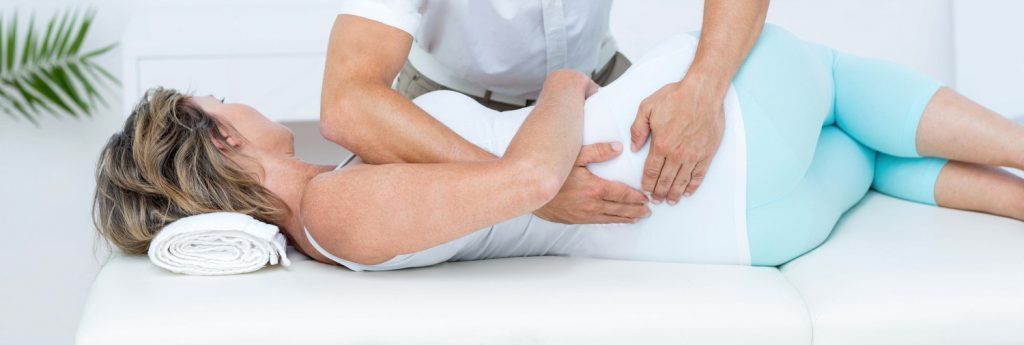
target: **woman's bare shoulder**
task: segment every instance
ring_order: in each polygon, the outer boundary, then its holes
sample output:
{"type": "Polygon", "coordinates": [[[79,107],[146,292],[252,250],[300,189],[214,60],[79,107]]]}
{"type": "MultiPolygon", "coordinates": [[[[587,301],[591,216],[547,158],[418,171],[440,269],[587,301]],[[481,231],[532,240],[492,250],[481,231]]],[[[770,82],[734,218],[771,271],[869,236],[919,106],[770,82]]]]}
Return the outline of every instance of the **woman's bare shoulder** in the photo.
{"type": "Polygon", "coordinates": [[[306,229],[321,247],[334,255],[346,260],[368,264],[378,261],[377,256],[388,256],[372,254],[365,246],[360,246],[360,234],[366,232],[362,228],[365,223],[361,218],[367,213],[365,208],[374,206],[359,196],[362,192],[356,192],[354,187],[367,182],[364,177],[381,167],[379,166],[363,164],[349,165],[343,168],[316,175],[307,185],[301,203],[302,221],[306,229]]]}

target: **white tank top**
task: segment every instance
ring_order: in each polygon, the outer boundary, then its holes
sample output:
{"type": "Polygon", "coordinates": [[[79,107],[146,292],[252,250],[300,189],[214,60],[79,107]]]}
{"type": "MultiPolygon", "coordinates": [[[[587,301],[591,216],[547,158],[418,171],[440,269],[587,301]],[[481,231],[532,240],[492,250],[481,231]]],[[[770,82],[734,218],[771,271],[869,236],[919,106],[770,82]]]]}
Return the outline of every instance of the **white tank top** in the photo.
{"type": "MultiPolygon", "coordinates": [[[[343,260],[327,253],[309,238],[320,252],[353,270],[388,270],[431,265],[443,262],[526,256],[559,255],[632,260],[750,265],[746,226],[746,150],[742,116],[735,93],[731,88],[725,100],[726,126],[722,143],[699,191],[689,198],[683,198],[676,206],[652,205],[652,216],[633,224],[607,224],[567,225],[549,222],[529,213],[474,232],[444,244],[418,252],[400,255],[378,265],[363,265],[343,260]]],[[[641,101],[664,85],[681,79],[692,61],[697,41],[690,35],[680,35],[657,47],[631,67],[624,75],[586,101],[583,144],[620,140],[627,148],[619,157],[607,162],[589,165],[588,169],[599,177],[624,183],[638,189],[649,144],[635,154],[628,149],[630,138],[629,130],[641,101]]],[[[480,105],[470,98],[452,91],[435,91],[417,98],[414,103],[469,141],[496,155],[501,156],[533,107],[507,112],[497,112],[480,105]]]]}

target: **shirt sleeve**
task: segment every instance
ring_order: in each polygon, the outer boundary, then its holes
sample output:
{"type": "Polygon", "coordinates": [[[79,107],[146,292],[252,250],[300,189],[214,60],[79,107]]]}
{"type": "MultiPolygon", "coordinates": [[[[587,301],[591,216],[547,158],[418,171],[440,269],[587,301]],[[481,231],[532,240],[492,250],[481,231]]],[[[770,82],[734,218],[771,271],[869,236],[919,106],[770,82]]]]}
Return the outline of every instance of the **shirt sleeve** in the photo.
{"type": "Polygon", "coordinates": [[[345,14],[358,16],[385,24],[402,30],[415,37],[417,31],[421,20],[423,5],[423,0],[344,0],[342,4],[339,14],[345,14]]]}

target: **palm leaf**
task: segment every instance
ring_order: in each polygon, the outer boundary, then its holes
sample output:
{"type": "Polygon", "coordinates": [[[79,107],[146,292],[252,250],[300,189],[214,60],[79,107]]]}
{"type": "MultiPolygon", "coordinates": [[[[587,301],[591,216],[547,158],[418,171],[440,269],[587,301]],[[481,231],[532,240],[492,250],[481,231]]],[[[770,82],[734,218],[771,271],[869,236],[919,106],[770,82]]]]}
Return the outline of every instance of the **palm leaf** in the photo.
{"type": "Polygon", "coordinates": [[[117,78],[93,60],[116,47],[116,43],[87,51],[81,51],[93,23],[97,11],[89,9],[83,11],[69,10],[54,14],[46,23],[44,33],[36,28],[34,15],[26,27],[19,26],[17,12],[8,16],[0,12],[0,111],[16,118],[23,118],[35,124],[43,114],[64,115],[72,117],[88,116],[100,106],[108,104],[101,89],[109,91],[109,86],[119,84],[117,78]]]}

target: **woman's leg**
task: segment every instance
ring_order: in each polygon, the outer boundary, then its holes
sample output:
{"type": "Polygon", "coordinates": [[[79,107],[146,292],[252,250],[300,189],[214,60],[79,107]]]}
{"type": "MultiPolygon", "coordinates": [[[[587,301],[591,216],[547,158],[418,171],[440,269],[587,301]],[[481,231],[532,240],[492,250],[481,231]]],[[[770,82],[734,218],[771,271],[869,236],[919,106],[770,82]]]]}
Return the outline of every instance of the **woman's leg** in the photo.
{"type": "Polygon", "coordinates": [[[1024,220],[1024,179],[999,168],[977,164],[951,161],[942,170],[938,177],[935,189],[935,200],[938,205],[944,207],[976,211],[999,215],[1024,220]]]}
{"type": "MultiPolygon", "coordinates": [[[[942,159],[908,159],[904,161],[890,155],[881,155],[876,169],[874,152],[861,145],[899,156],[910,157],[935,154],[939,147],[967,156],[972,152],[958,150],[948,143],[918,145],[918,130],[924,138],[980,138],[978,150],[994,149],[994,144],[1013,140],[1015,130],[1001,131],[996,127],[1007,127],[1000,120],[973,109],[965,102],[950,101],[946,89],[920,74],[895,64],[838,53],[826,47],[801,41],[784,30],[769,25],[734,82],[741,99],[747,131],[750,174],[748,181],[748,224],[752,260],[755,265],[778,265],[812,249],[827,237],[839,216],[859,200],[874,177],[876,188],[895,196],[925,203],[1004,214],[1008,208],[994,203],[1014,204],[1014,194],[1024,187],[1014,179],[991,170],[961,169],[961,163],[948,164],[942,159]],[[961,137],[942,132],[956,129],[949,112],[969,112],[966,117],[979,117],[961,137]],[[829,140],[837,131],[848,142],[871,154],[854,154],[833,149],[844,140],[829,140]],[[983,200],[986,192],[1002,186],[999,197],[983,200]],[[866,164],[869,168],[864,178],[848,178],[847,174],[861,172],[866,164]],[[980,139],[989,133],[984,130],[997,130],[999,139],[980,139]],[[825,129],[810,127],[823,124],[825,129]],[[828,125],[838,125],[841,131],[828,125]]],[[[989,157],[993,161],[1011,159],[1013,149],[989,157]]],[[[1018,141],[1007,146],[1024,148],[1018,141]]]]}
{"type": "Polygon", "coordinates": [[[942,87],[920,74],[889,62],[836,53],[833,72],[836,88],[836,124],[860,142],[880,151],[872,187],[886,194],[913,201],[947,207],[980,211],[1019,218],[1024,211],[1019,200],[1024,199],[1024,182],[1004,171],[979,165],[934,158],[914,158],[924,156],[938,157],[989,165],[1024,168],[1024,127],[985,108],[950,89],[942,87]]]}
{"type": "Polygon", "coordinates": [[[836,53],[834,62],[835,96],[835,116],[837,125],[857,140],[881,152],[900,157],[913,157],[930,156],[989,165],[1024,168],[1024,127],[985,108],[950,89],[943,87],[919,73],[890,62],[840,53],[836,53]]]}
{"type": "Polygon", "coordinates": [[[748,173],[748,206],[757,207],[788,196],[801,181],[812,163],[822,128],[834,123],[834,111],[833,50],[824,46],[804,42],[786,30],[769,23],[764,29],[759,39],[733,81],[733,86],[738,96],[743,115],[747,141],[748,173]]]}
{"type": "Polygon", "coordinates": [[[923,156],[943,157],[954,160],[996,166],[1003,166],[1024,169],[1024,126],[1008,119],[947,88],[941,88],[934,96],[924,110],[917,132],[916,144],[918,152],[923,156]]]}
{"type": "Polygon", "coordinates": [[[873,188],[886,194],[916,202],[944,207],[984,212],[1024,220],[1024,179],[1010,173],[1003,169],[984,165],[933,158],[905,158],[879,154],[876,163],[873,188]]]}
{"type": "Polygon", "coordinates": [[[833,78],[834,50],[823,46],[805,42],[785,30],[773,25],[766,25],[758,42],[733,81],[742,109],[747,141],[748,172],[747,187],[747,213],[748,235],[752,265],[776,266],[789,261],[815,248],[828,237],[839,218],[862,198],[871,185],[876,153],[855,140],[835,126],[835,83],[833,78]]]}
{"type": "Polygon", "coordinates": [[[749,244],[752,264],[762,266],[777,266],[789,261],[815,248],[827,239],[836,223],[847,210],[861,200],[871,185],[876,153],[854,140],[835,126],[827,126],[821,130],[811,162],[800,182],[786,194],[767,203],[749,208],[747,214],[749,244]]]}

